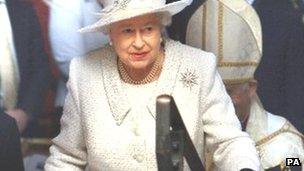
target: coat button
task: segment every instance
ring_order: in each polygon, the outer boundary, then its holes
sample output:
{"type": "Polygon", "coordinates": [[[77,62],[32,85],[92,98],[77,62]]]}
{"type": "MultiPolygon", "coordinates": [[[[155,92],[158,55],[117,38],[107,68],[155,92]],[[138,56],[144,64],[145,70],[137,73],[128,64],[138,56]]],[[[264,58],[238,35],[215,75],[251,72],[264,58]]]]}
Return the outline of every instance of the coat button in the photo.
{"type": "Polygon", "coordinates": [[[134,158],[137,162],[141,163],[142,162],[144,157],[141,155],[133,155],[133,160],[134,158]]]}
{"type": "Polygon", "coordinates": [[[133,128],[132,132],[133,132],[135,136],[140,136],[139,130],[137,128],[133,128]]]}

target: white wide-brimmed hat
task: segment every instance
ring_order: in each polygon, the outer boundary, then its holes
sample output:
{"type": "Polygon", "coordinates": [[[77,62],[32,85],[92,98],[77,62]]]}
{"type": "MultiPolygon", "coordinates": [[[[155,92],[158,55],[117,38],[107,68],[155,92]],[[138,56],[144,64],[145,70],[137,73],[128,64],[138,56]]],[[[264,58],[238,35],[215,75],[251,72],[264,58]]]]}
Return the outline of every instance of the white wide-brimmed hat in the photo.
{"type": "Polygon", "coordinates": [[[254,73],[261,59],[262,53],[262,38],[260,21],[258,16],[252,7],[244,0],[207,0],[205,4],[200,7],[194,14],[189,21],[186,37],[186,44],[214,53],[217,57],[219,73],[226,84],[235,84],[248,82],[250,80],[254,79],[254,73]]]}
{"type": "Polygon", "coordinates": [[[80,32],[96,32],[100,31],[106,33],[108,30],[108,26],[113,23],[138,16],[153,13],[164,13],[172,16],[183,10],[187,6],[191,4],[192,0],[181,0],[167,4],[166,5],[166,0],[100,0],[104,7],[104,8],[99,14],[98,12],[99,17],[99,21],[95,23],[84,28],[80,29],[80,32]]]}

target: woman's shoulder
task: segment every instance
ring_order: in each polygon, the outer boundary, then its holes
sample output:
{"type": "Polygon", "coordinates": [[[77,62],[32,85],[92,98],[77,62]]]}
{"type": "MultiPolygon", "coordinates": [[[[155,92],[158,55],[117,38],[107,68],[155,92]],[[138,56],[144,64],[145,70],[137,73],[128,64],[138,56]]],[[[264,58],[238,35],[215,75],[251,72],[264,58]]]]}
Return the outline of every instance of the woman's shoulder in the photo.
{"type": "Polygon", "coordinates": [[[104,47],[92,51],[83,56],[73,58],[70,64],[69,71],[69,75],[70,79],[71,77],[75,79],[85,80],[92,77],[92,76],[100,74],[103,70],[100,68],[104,68],[105,63],[110,63],[105,59],[109,59],[113,56],[111,56],[109,48],[105,47],[104,47]]]}
{"type": "Polygon", "coordinates": [[[209,52],[204,51],[200,49],[183,44],[177,41],[172,40],[168,40],[167,42],[168,46],[168,50],[171,50],[170,54],[171,54],[181,62],[181,66],[188,68],[198,69],[204,72],[209,69],[210,70],[215,70],[216,66],[216,58],[214,54],[209,52]]]}
{"type": "Polygon", "coordinates": [[[113,53],[110,47],[108,45],[91,51],[86,54],[83,56],[73,58],[71,62],[71,67],[73,66],[82,67],[86,67],[94,65],[99,65],[103,57],[104,58],[108,58],[113,53]]]}

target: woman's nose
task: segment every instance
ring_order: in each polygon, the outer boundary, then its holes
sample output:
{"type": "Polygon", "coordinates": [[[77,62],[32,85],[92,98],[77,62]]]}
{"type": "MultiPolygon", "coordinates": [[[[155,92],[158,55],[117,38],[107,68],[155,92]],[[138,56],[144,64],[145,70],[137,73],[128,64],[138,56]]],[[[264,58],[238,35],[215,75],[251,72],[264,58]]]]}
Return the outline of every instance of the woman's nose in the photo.
{"type": "Polygon", "coordinates": [[[145,41],[144,41],[141,33],[139,32],[141,31],[137,31],[135,37],[135,41],[134,39],[133,45],[136,49],[140,49],[144,47],[145,43],[145,41]]]}

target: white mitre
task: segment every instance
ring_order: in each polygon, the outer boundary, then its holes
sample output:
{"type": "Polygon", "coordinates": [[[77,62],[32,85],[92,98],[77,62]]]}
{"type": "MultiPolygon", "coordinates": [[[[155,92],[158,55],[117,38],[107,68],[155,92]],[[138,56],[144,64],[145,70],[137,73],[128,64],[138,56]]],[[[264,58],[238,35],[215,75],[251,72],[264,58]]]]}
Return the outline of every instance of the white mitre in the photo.
{"type": "Polygon", "coordinates": [[[188,25],[186,36],[186,44],[199,48],[209,52],[213,52],[218,58],[218,68],[221,76],[225,83],[229,82],[234,83],[245,82],[253,78],[253,74],[260,60],[262,51],[262,42],[260,21],[254,9],[244,0],[209,0],[197,10],[190,19],[188,25]]]}

